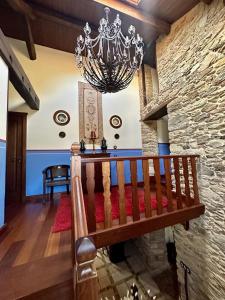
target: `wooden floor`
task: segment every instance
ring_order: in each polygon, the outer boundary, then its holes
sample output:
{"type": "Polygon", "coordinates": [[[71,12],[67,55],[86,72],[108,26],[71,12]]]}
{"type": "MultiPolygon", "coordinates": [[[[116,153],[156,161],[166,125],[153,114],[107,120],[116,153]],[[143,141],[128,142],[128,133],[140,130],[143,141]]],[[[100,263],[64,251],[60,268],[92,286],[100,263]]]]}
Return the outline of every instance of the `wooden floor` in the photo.
{"type": "Polygon", "coordinates": [[[48,203],[44,206],[40,200],[18,207],[16,213],[9,221],[7,229],[0,237],[0,300],[23,299],[72,299],[72,270],[71,247],[71,235],[70,231],[52,234],[51,231],[58,203],[57,195],[54,204],[48,203]]]}

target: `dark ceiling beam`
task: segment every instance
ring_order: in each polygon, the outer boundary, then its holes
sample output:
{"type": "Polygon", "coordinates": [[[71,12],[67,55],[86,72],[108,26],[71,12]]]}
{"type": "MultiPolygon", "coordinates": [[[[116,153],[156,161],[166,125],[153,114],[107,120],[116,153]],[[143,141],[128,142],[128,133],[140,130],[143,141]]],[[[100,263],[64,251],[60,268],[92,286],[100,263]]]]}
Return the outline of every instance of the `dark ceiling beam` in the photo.
{"type": "MultiPolygon", "coordinates": [[[[69,16],[51,9],[45,7],[41,5],[35,3],[31,1],[29,1],[29,3],[36,17],[41,18],[41,19],[56,23],[57,24],[76,29],[80,29],[84,27],[86,23],[87,22],[83,20],[78,18],[72,17],[69,16]]],[[[89,23],[93,32],[98,32],[98,28],[93,24],[89,23]]]]}
{"type": "Polygon", "coordinates": [[[25,38],[26,44],[30,59],[32,60],[36,60],[36,53],[35,48],[34,41],[31,28],[30,20],[26,15],[25,18],[25,24],[24,22],[25,27],[24,30],[25,34],[25,38]]]}
{"type": "Polygon", "coordinates": [[[170,24],[165,21],[139,10],[131,6],[119,1],[113,0],[94,0],[95,2],[108,7],[128,16],[129,16],[134,19],[141,22],[145,25],[161,34],[168,34],[170,31],[170,24]]]}
{"type": "MultiPolygon", "coordinates": [[[[203,2],[208,5],[210,5],[211,4],[213,0],[200,0],[203,2]]],[[[225,0],[224,0],[224,1],[225,1],[225,0]]]]}
{"type": "Polygon", "coordinates": [[[9,44],[1,29],[0,30],[0,55],[7,65],[9,69],[9,78],[11,82],[15,88],[31,109],[35,110],[39,110],[40,101],[34,90],[32,86],[21,65],[16,57],[9,44]]]}
{"type": "Polygon", "coordinates": [[[30,19],[34,20],[35,18],[35,14],[34,16],[33,10],[29,5],[22,0],[7,0],[8,5],[15,11],[22,15],[24,22],[24,27],[23,29],[27,48],[29,56],[31,60],[35,60],[36,58],[36,54],[32,32],[30,21],[30,19]]]}
{"type": "Polygon", "coordinates": [[[17,11],[17,12],[29,17],[30,19],[34,20],[35,18],[35,16],[31,7],[26,3],[22,0],[6,0],[8,4],[13,10],[17,11]]]}

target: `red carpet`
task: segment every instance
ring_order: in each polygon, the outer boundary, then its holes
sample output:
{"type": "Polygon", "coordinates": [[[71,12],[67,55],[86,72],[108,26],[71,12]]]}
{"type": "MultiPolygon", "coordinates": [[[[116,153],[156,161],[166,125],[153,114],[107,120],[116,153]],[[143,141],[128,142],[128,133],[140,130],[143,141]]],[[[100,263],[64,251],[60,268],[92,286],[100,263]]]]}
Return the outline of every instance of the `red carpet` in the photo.
{"type": "MultiPolygon", "coordinates": [[[[68,230],[71,228],[71,209],[70,196],[64,195],[61,197],[59,207],[58,207],[53,227],[52,228],[52,232],[58,232],[68,230]]],[[[97,223],[104,222],[104,198],[102,193],[96,193],[95,199],[96,207],[96,219],[97,223]]],[[[111,189],[112,213],[112,219],[119,219],[119,199],[118,188],[115,187],[111,189]]],[[[130,186],[126,187],[125,188],[126,206],[126,210],[127,216],[132,216],[132,191],[130,186]]],[[[140,212],[145,212],[144,197],[144,189],[138,189],[138,193],[139,205],[140,212]]],[[[157,203],[155,198],[151,197],[152,209],[156,209],[157,203]]],[[[163,207],[167,207],[168,200],[164,196],[162,202],[163,207]]],[[[87,202],[87,197],[85,194],[84,201],[85,201],[85,207],[87,202]]]]}

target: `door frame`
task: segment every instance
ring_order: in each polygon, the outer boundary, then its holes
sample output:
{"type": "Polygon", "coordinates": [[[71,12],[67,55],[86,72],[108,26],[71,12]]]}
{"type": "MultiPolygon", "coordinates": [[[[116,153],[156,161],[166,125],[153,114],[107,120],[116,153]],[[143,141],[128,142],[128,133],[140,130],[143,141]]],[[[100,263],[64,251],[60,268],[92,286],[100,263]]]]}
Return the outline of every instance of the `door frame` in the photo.
{"type": "MultiPolygon", "coordinates": [[[[16,112],[8,111],[7,126],[7,141],[8,139],[8,127],[9,117],[10,115],[23,117],[22,118],[22,151],[21,166],[22,170],[21,183],[22,187],[21,188],[20,202],[25,202],[26,198],[26,154],[27,136],[27,113],[21,112],[16,112]]],[[[7,157],[9,144],[7,143],[6,157],[7,157]]],[[[7,166],[6,164],[6,168],[7,170],[7,166]]]]}

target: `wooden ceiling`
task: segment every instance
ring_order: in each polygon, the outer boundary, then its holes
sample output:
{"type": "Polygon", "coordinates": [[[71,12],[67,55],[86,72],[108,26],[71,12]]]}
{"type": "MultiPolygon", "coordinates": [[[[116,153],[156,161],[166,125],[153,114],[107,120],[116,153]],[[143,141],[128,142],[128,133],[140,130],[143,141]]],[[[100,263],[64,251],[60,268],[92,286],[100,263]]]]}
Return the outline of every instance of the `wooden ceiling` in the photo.
{"type": "MultiPolygon", "coordinates": [[[[82,29],[86,22],[89,22],[94,31],[97,31],[100,18],[104,15],[104,7],[107,6],[111,8],[111,14],[114,18],[115,14],[119,13],[122,20],[123,28],[125,32],[131,24],[135,26],[137,31],[144,39],[146,46],[145,62],[154,66],[155,62],[155,41],[160,34],[168,34],[172,23],[178,19],[197,4],[200,0],[119,0],[25,0],[2,0],[0,6],[0,26],[5,35],[26,41],[29,55],[31,59],[36,59],[34,43],[61,50],[68,52],[74,53],[75,42],[78,35],[82,33],[82,29]]],[[[203,0],[209,4],[210,0],[203,0]]]]}

